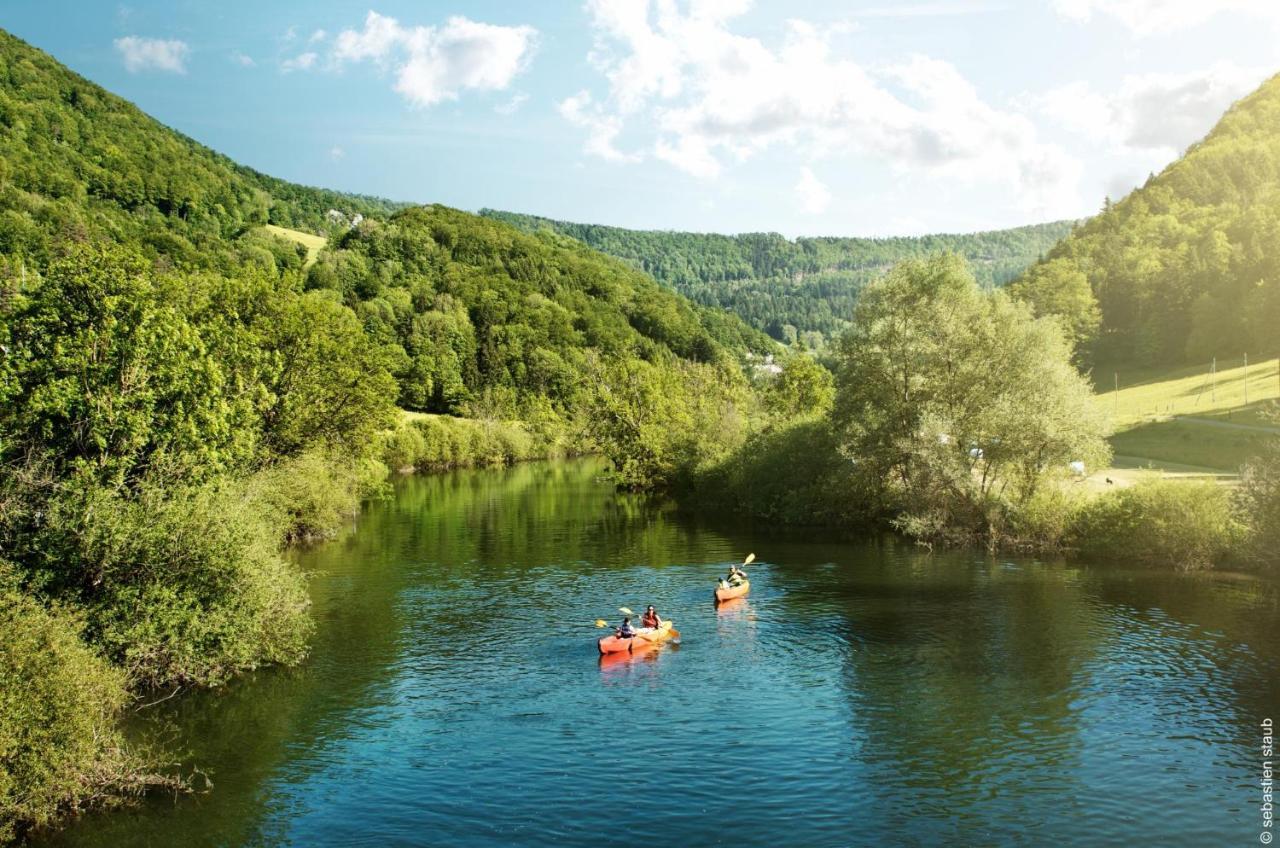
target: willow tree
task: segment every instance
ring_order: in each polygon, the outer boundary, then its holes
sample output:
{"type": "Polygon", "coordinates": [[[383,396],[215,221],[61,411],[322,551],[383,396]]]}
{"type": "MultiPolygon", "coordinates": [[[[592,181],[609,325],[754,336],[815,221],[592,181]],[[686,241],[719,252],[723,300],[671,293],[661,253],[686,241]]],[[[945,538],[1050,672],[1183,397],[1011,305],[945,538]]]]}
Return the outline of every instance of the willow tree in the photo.
{"type": "Polygon", "coordinates": [[[1095,409],[1090,388],[1070,364],[1071,351],[1058,320],[1034,317],[1027,305],[981,290],[959,256],[945,255],[933,259],[904,261],[862,294],[851,327],[837,349],[837,396],[833,416],[843,452],[866,481],[879,489],[910,531],[926,535],[989,531],[1036,495],[1047,477],[1064,473],[1072,461],[1098,467],[1109,458],[1102,418],[1095,409]]]}

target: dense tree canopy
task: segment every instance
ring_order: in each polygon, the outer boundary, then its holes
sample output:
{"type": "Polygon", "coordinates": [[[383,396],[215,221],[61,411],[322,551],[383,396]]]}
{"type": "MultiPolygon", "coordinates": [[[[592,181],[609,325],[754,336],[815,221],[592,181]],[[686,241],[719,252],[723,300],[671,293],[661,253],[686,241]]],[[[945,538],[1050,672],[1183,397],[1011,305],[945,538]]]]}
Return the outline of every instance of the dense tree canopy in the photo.
{"type": "Polygon", "coordinates": [[[1095,409],[1090,388],[1069,364],[1069,349],[1055,320],[1033,319],[1028,310],[1001,292],[983,292],[956,256],[904,262],[863,293],[850,331],[841,339],[837,352],[837,394],[833,419],[847,455],[863,475],[906,515],[924,522],[921,535],[951,527],[981,526],[990,509],[1027,502],[1047,474],[1064,474],[1070,462],[1080,461],[1094,469],[1110,458],[1101,417],[1095,409]]]}
{"type": "Polygon", "coordinates": [[[253,228],[268,222],[322,233],[334,224],[329,210],[340,212],[344,220],[359,214],[387,214],[401,204],[289,184],[240,165],[155,121],[131,104],[72,72],[43,53],[0,29],[0,253],[38,263],[49,260],[54,245],[67,238],[103,237],[135,243],[148,258],[164,257],[166,262],[181,268],[216,267],[226,270],[255,257],[297,266],[302,262],[294,247],[266,237],[253,228]]]}
{"type": "Polygon", "coordinates": [[[552,231],[577,239],[596,249],[618,257],[701,304],[727,309],[787,345],[802,340],[813,346],[838,334],[848,323],[860,290],[898,261],[950,251],[965,257],[980,283],[987,287],[1001,285],[1013,279],[1071,230],[1073,222],[1065,221],[985,233],[886,238],[802,238],[791,241],[776,233],[725,235],[663,231],[640,231],[597,225],[573,223],[494,210],[482,210],[481,214],[510,223],[531,232],[552,231]]]}
{"type": "Polygon", "coordinates": [[[610,357],[661,361],[668,354],[693,362],[732,362],[747,349],[765,351],[774,343],[732,318],[692,304],[623,263],[553,234],[524,234],[508,225],[438,206],[407,209],[384,221],[369,220],[343,234],[309,271],[308,287],[333,293],[359,314],[368,334],[403,349],[399,372],[402,405],[437,412],[460,412],[466,403],[498,388],[507,391],[520,407],[535,397],[549,398],[561,412],[573,408],[588,350],[610,357]]]}
{"type": "Polygon", "coordinates": [[[0,542],[19,586],[43,602],[69,604],[83,616],[83,635],[141,686],[216,683],[245,668],[302,657],[308,628],[302,579],[279,556],[282,543],[331,528],[376,480],[379,450],[393,438],[408,439],[410,462],[432,462],[458,455],[523,456],[580,422],[589,400],[588,367],[651,374],[661,385],[695,375],[709,386],[743,384],[741,365],[747,350],[769,351],[775,343],[735,318],[695,305],[624,263],[554,234],[529,235],[503,223],[440,207],[417,208],[292,185],[252,172],[181,136],[9,35],[0,33],[0,542]],[[505,438],[476,440],[473,430],[434,424],[405,430],[396,407],[529,420],[528,430],[503,422],[505,438]],[[267,222],[327,234],[330,246],[311,264],[306,250],[265,230],[267,222]]]}
{"type": "Polygon", "coordinates": [[[1038,312],[1046,302],[1042,295],[1047,276],[1054,278],[1068,293],[1051,309],[1066,308],[1069,323],[1081,328],[1081,298],[1076,294],[1078,274],[1086,278],[1100,309],[1101,322],[1095,339],[1090,331],[1082,334],[1095,360],[1158,364],[1276,351],[1280,346],[1280,164],[1280,77],[1275,77],[1232,107],[1205,139],[1141,187],[1076,229],[1014,287],[1027,291],[1038,312]]]}
{"type": "MultiPolygon", "coordinates": [[[[133,687],[214,685],[243,670],[302,658],[309,629],[303,577],[280,556],[285,541],[330,532],[385,475],[383,448],[395,445],[400,462],[426,465],[463,458],[527,456],[581,424],[593,401],[588,373],[644,373],[659,385],[745,388],[742,363],[748,351],[768,352],[775,343],[735,318],[691,303],[625,263],[553,234],[530,235],[503,223],[440,207],[415,208],[292,185],[254,173],[181,136],[9,35],[0,33],[0,537],[10,590],[69,610],[78,636],[123,672],[133,687]],[[420,418],[408,428],[398,407],[482,416],[496,427],[455,426],[420,418]],[[269,222],[329,236],[318,258],[262,226],[269,222]]],[[[663,398],[684,423],[683,438],[695,437],[712,394],[663,398]]],[[[685,443],[667,452],[665,463],[691,455],[685,443]]],[[[0,798],[0,831],[13,815],[0,798]]],[[[8,773],[0,760],[0,797],[8,773]]]]}

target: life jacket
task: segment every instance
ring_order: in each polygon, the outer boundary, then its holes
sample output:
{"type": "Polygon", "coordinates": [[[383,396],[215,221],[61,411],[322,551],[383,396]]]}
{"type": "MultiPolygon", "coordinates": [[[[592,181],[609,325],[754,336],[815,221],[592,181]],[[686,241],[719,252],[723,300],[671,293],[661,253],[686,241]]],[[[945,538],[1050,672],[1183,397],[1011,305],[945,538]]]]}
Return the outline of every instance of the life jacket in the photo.
{"type": "Polygon", "coordinates": [[[656,628],[659,624],[659,618],[655,611],[653,614],[646,612],[642,619],[642,626],[649,628],[656,628]]]}

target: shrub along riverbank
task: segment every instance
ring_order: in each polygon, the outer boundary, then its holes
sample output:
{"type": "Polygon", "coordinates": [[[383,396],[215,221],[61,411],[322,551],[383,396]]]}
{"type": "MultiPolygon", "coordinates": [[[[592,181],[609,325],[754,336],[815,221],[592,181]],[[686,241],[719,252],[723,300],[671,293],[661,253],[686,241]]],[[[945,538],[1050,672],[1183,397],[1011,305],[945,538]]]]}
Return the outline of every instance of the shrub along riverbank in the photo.
{"type": "Polygon", "coordinates": [[[1039,317],[1004,293],[981,291],[958,258],[905,262],[863,292],[851,326],[831,357],[835,379],[803,355],[784,360],[780,374],[757,373],[753,387],[703,379],[694,372],[666,372],[660,380],[640,372],[602,371],[594,376],[592,430],[627,486],[669,488],[691,507],[745,514],[769,523],[893,529],[926,545],[973,544],[996,550],[1074,552],[1086,557],[1188,569],[1220,565],[1274,570],[1280,551],[1280,444],[1250,463],[1240,488],[1154,479],[1095,495],[1075,483],[1074,463],[1096,470],[1109,462],[1105,428],[1086,380],[1071,366],[1072,350],[1057,320],[1039,317]]]}
{"type": "Polygon", "coordinates": [[[304,578],[283,556],[288,545],[330,537],[356,513],[362,500],[381,491],[391,469],[427,470],[503,463],[569,453],[564,407],[486,389],[479,401],[519,403],[531,424],[466,420],[399,412],[396,351],[368,332],[351,310],[326,293],[303,291],[300,275],[247,269],[238,277],[173,273],[126,247],[71,243],[39,273],[30,268],[21,285],[0,273],[0,665],[0,840],[87,806],[112,804],[156,785],[179,789],[182,781],[157,756],[125,746],[117,729],[120,715],[137,702],[189,688],[218,686],[246,670],[305,659],[312,627],[304,578]]]}
{"type": "MultiPolygon", "coordinates": [[[[42,540],[58,557],[40,577],[0,560],[0,842],[86,807],[111,806],[156,788],[182,792],[185,782],[159,752],[129,747],[119,731],[119,721],[141,693],[155,691],[162,697],[185,688],[216,686],[244,671],[270,664],[295,664],[305,658],[311,629],[304,577],[282,556],[288,545],[330,538],[355,516],[363,500],[380,493],[390,473],[504,464],[570,454],[561,429],[433,416],[408,416],[395,428],[377,435],[363,456],[316,448],[243,476],[224,475],[196,485],[149,479],[128,493],[96,487],[49,500],[42,540]],[[88,595],[72,587],[53,588],[67,577],[55,574],[71,563],[95,573],[88,581],[100,588],[88,595]]],[[[11,491],[3,506],[15,506],[11,491]]]]}

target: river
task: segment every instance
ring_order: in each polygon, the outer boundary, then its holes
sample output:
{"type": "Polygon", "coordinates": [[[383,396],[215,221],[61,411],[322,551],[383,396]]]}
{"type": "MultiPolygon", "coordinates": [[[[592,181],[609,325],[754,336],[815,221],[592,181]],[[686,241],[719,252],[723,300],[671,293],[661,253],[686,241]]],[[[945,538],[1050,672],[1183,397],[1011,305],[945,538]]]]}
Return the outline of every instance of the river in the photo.
{"type": "Polygon", "coordinates": [[[1276,584],[1234,575],[1197,575],[958,553],[928,554],[892,538],[867,541],[694,519],[659,501],[614,493],[593,459],[408,478],[397,483],[393,498],[370,504],[344,537],[296,555],[309,573],[317,625],[311,658],[299,669],[259,671],[218,692],[182,696],[145,710],[132,729],[171,746],[213,781],[206,794],[151,799],[137,809],[86,816],[35,842],[42,846],[440,845],[463,846],[652,844],[753,846],[1104,845],[1212,846],[1258,844],[1262,718],[1280,719],[1280,626],[1276,584]],[[651,602],[676,623],[681,642],[613,663],[597,658],[594,620],[651,602]],[[748,552],[757,553],[749,599],[717,609],[710,598],[716,574],[748,552]]]}

